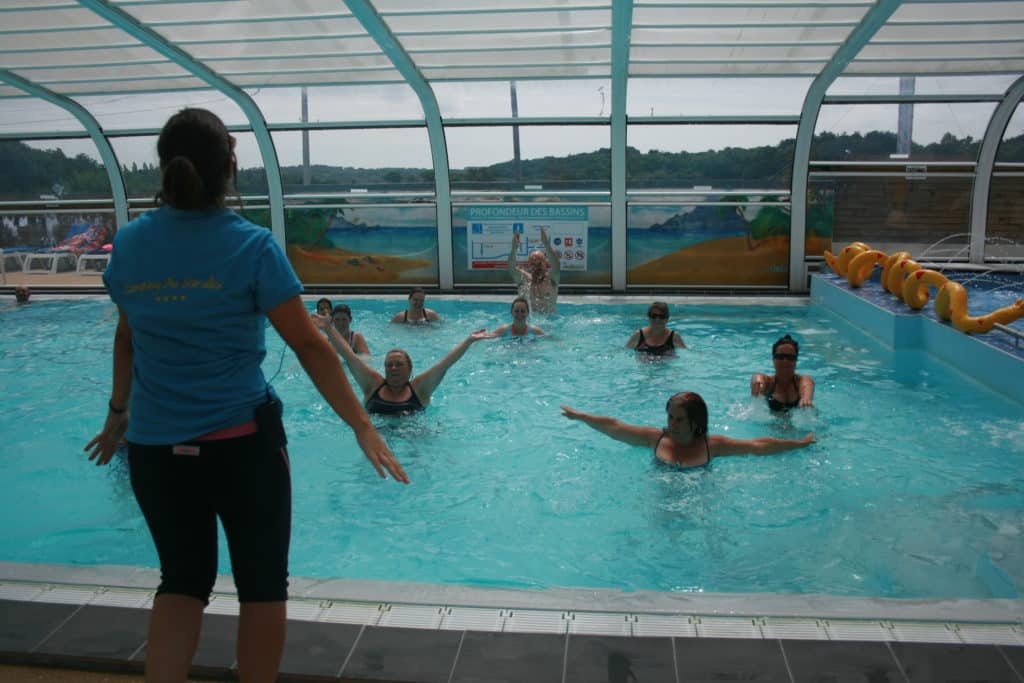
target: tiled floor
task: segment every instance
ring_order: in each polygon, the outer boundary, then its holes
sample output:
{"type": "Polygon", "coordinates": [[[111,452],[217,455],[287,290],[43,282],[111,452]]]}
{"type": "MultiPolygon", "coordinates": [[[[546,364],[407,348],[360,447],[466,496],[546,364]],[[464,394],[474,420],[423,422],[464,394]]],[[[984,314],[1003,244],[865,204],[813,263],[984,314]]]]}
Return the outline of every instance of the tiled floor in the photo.
{"type": "MultiPolygon", "coordinates": [[[[291,620],[280,680],[312,680],[505,682],[522,681],[545,683],[607,681],[611,683],[726,681],[826,681],[905,682],[980,681],[1024,683],[1024,645],[960,644],[813,640],[809,639],[625,636],[572,633],[567,624],[558,634],[406,627],[291,620]]],[[[10,663],[26,663],[118,672],[142,670],[148,609],[0,599],[0,660],[10,663]]],[[[236,615],[206,614],[195,663],[194,676],[220,678],[233,675],[236,615]]]]}

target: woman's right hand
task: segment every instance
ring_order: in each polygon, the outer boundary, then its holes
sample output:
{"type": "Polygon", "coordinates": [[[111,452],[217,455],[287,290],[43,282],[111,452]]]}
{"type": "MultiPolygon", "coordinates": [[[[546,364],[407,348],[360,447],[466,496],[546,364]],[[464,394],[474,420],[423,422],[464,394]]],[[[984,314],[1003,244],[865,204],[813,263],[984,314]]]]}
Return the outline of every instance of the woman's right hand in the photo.
{"type": "Polygon", "coordinates": [[[332,320],[330,316],[321,315],[314,313],[310,316],[315,326],[324,332],[330,327],[332,320]]]}
{"type": "Polygon", "coordinates": [[[377,431],[371,424],[369,427],[356,432],[357,441],[366,458],[370,461],[381,478],[386,478],[385,469],[397,481],[409,484],[409,479],[401,465],[377,431]]]}
{"type": "Polygon", "coordinates": [[[579,420],[583,418],[585,414],[566,405],[560,405],[560,409],[562,410],[562,416],[574,420],[579,420]]]}

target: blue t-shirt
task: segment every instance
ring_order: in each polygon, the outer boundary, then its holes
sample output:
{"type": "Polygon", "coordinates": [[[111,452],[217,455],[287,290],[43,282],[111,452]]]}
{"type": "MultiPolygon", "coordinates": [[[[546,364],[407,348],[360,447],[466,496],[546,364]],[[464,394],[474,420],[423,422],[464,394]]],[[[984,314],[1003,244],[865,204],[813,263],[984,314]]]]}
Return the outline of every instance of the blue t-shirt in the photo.
{"type": "Polygon", "coordinates": [[[103,277],[111,299],[120,306],[133,333],[133,360],[128,441],[150,445],[176,444],[253,419],[253,409],[266,400],[267,385],[260,366],[265,354],[265,312],[302,292],[302,285],[271,232],[248,221],[229,210],[183,211],[165,205],[126,224],[116,233],[112,257],[103,277]]]}

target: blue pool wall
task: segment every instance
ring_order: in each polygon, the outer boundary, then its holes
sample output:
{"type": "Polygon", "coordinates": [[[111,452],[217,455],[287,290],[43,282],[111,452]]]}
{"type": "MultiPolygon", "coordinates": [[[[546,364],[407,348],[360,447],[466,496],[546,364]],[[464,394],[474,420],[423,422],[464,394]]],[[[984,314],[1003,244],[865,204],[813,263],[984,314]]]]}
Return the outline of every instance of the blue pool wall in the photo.
{"type": "MultiPolygon", "coordinates": [[[[854,289],[843,279],[833,274],[811,274],[810,301],[828,309],[894,350],[915,350],[929,353],[979,382],[1024,405],[1024,345],[1017,347],[1009,336],[997,331],[984,335],[970,335],[960,332],[948,323],[939,321],[922,311],[914,311],[902,305],[905,311],[894,311],[871,300],[878,294],[873,289],[882,290],[877,281],[867,283],[862,289],[854,289]]],[[[895,297],[883,291],[884,296],[896,301],[895,297]]]]}

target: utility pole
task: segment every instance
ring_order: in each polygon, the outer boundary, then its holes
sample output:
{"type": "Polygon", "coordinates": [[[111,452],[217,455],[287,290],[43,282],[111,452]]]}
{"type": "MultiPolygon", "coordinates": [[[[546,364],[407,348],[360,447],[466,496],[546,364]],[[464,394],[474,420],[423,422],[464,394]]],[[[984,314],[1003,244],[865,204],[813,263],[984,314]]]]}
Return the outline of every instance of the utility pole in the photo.
{"type": "MultiPolygon", "coordinates": [[[[310,159],[309,144],[309,129],[304,127],[302,131],[303,179],[303,186],[311,186],[311,181],[310,159]]],[[[301,87],[301,120],[304,124],[308,122],[308,102],[307,87],[301,87]]]]}
{"type": "MultiPolygon", "coordinates": [[[[513,130],[514,174],[515,182],[520,183],[522,178],[521,167],[521,158],[520,149],[519,128],[518,124],[513,123],[513,130]]],[[[510,87],[511,112],[513,120],[518,118],[518,110],[516,80],[510,80],[510,87]]]]}
{"type": "MultiPolygon", "coordinates": [[[[912,139],[914,104],[909,102],[901,102],[898,107],[897,153],[911,155],[912,139]]],[[[899,92],[900,96],[915,94],[916,77],[900,77],[899,84],[899,92]]]]}

